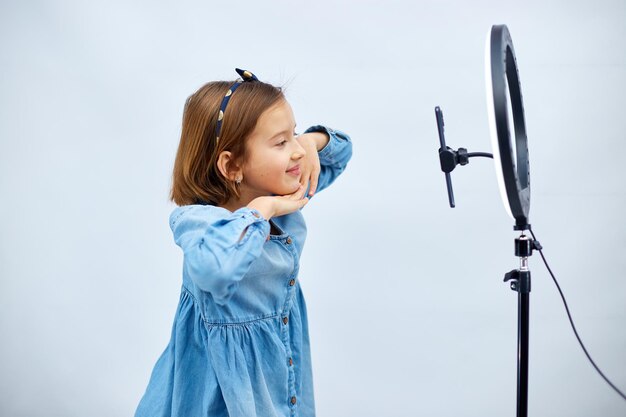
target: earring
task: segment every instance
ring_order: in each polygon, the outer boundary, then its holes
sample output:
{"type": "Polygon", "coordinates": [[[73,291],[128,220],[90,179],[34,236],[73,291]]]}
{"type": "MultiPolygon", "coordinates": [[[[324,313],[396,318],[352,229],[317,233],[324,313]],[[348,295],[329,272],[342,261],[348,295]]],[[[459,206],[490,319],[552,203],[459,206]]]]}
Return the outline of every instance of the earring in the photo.
{"type": "Polygon", "coordinates": [[[235,181],[237,185],[240,185],[242,180],[243,179],[239,177],[239,179],[238,177],[235,181]]]}

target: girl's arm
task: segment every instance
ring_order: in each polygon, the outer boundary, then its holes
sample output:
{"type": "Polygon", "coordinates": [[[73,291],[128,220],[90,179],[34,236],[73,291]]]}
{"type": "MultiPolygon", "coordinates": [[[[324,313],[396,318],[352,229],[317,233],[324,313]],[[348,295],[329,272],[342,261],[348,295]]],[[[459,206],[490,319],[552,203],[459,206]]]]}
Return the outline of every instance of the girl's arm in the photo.
{"type": "Polygon", "coordinates": [[[249,269],[252,262],[260,256],[269,231],[269,222],[263,218],[257,210],[243,207],[231,213],[213,206],[192,205],[176,208],[170,217],[170,226],[174,234],[175,242],[184,252],[184,271],[199,289],[210,293],[217,304],[224,305],[237,289],[239,282],[249,269]]]}
{"type": "Polygon", "coordinates": [[[318,150],[318,155],[320,163],[320,172],[316,193],[323,190],[333,183],[338,176],[343,172],[352,155],[352,143],[350,137],[344,132],[319,125],[315,125],[307,129],[304,133],[317,132],[325,133],[329,139],[327,144],[322,148],[318,150]]]}

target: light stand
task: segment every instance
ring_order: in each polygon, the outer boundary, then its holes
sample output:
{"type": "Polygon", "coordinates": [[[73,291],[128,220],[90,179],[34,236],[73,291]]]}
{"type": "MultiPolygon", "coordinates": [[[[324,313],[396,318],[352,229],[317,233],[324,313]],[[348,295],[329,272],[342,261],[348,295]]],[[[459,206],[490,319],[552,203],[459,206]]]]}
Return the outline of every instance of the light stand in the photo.
{"type": "Polygon", "coordinates": [[[469,154],[465,148],[460,148],[456,151],[445,145],[443,114],[439,106],[435,108],[440,143],[439,154],[441,169],[445,173],[450,207],[455,207],[450,172],[458,165],[466,165],[472,156],[494,157],[500,193],[507,212],[515,221],[514,230],[521,231],[521,235],[515,239],[515,256],[520,257],[520,268],[506,273],[503,281],[510,282],[511,289],[518,293],[518,337],[517,390],[517,417],[526,417],[528,407],[529,305],[531,286],[531,276],[528,267],[528,259],[534,249],[541,250],[540,243],[526,236],[523,232],[532,228],[528,222],[528,215],[530,204],[530,173],[527,140],[520,82],[513,45],[508,29],[505,25],[495,25],[490,29],[486,46],[486,79],[488,112],[493,154],[478,152],[469,154]],[[510,129],[514,129],[515,145],[512,144],[510,129]]]}
{"type": "Polygon", "coordinates": [[[520,258],[520,268],[509,272],[505,274],[504,281],[511,281],[510,285],[511,289],[518,292],[518,356],[517,379],[517,417],[523,417],[527,416],[528,393],[528,363],[529,341],[529,302],[531,287],[531,276],[528,266],[528,257],[531,256],[534,249],[540,250],[542,249],[538,241],[529,238],[522,232],[521,236],[515,240],[515,255],[520,258]]]}

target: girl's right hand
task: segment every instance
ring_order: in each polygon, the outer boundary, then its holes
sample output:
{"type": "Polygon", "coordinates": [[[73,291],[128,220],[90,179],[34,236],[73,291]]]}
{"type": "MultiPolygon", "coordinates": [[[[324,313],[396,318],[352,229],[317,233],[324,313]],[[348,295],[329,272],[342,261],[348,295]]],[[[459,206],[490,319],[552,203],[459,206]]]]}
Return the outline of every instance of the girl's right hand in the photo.
{"type": "Polygon", "coordinates": [[[257,197],[249,203],[247,207],[258,210],[265,219],[268,220],[272,217],[279,216],[297,211],[303,207],[308,203],[309,199],[304,196],[306,189],[301,183],[300,186],[294,193],[281,196],[267,196],[257,197]]]}

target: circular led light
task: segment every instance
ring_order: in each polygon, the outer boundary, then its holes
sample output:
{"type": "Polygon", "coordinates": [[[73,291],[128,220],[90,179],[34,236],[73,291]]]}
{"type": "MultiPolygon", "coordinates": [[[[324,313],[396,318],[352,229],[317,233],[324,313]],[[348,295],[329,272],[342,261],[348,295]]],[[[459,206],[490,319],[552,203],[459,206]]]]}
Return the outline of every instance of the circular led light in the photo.
{"type": "Polygon", "coordinates": [[[485,56],[485,67],[487,102],[490,132],[497,178],[503,203],[508,213],[516,222],[515,228],[522,230],[527,229],[530,204],[530,172],[527,139],[521,88],[512,40],[506,25],[493,25],[487,37],[485,56]],[[510,133],[514,133],[514,143],[510,133]]]}

